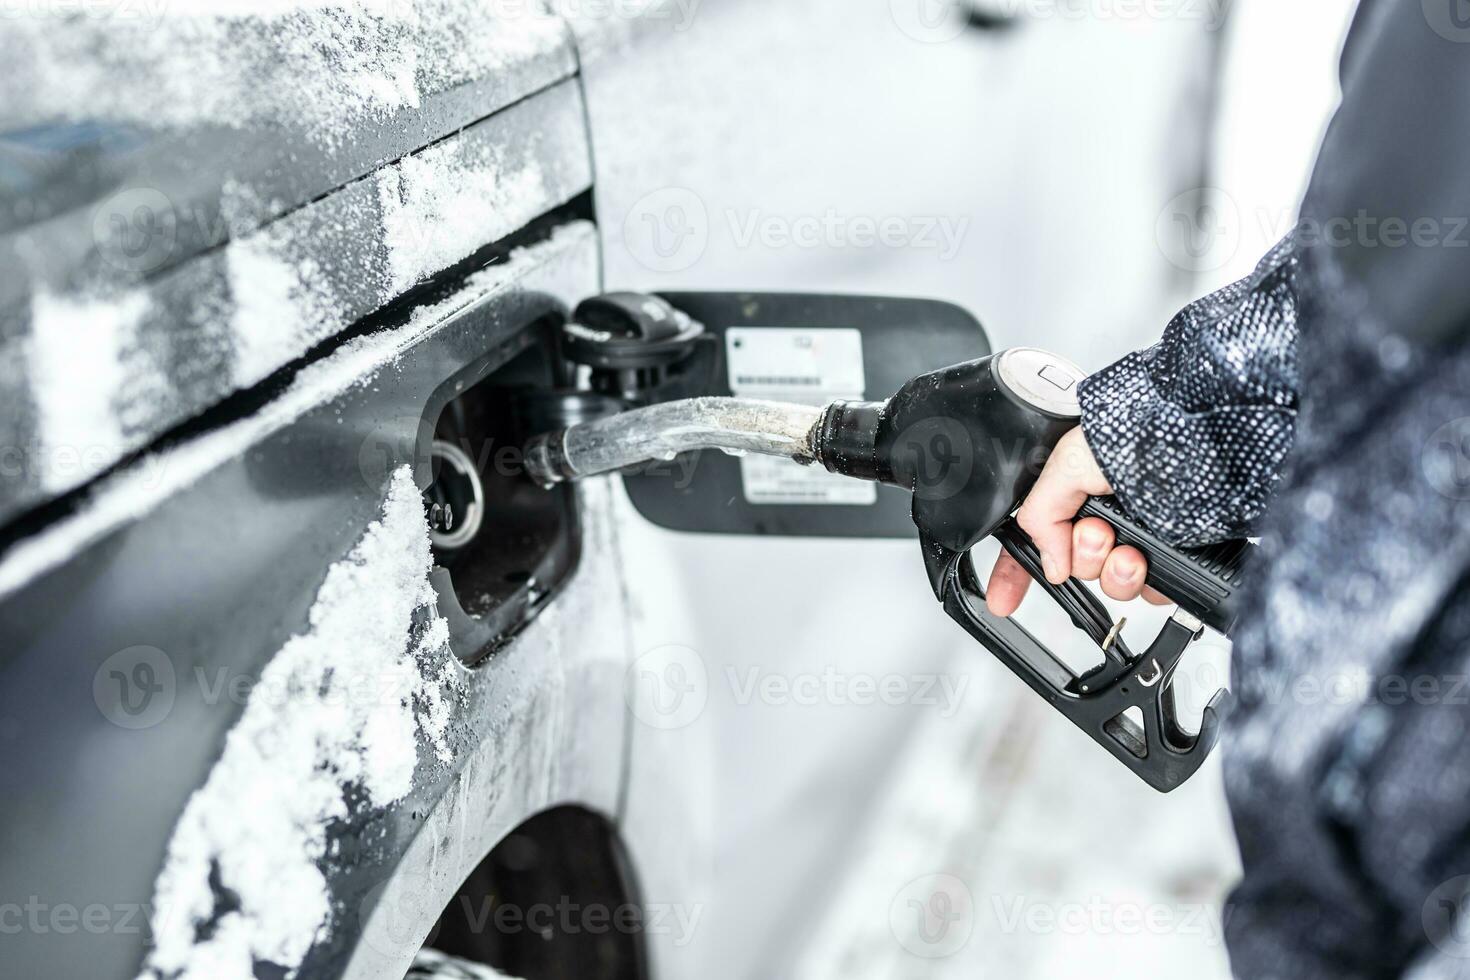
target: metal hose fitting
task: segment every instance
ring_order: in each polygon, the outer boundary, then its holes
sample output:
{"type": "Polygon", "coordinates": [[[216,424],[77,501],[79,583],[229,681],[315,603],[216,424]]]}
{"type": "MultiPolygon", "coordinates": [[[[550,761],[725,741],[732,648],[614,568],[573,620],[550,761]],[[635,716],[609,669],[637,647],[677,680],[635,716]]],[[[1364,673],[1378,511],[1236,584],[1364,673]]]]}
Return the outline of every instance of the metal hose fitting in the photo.
{"type": "Polygon", "coordinates": [[[639,408],[604,419],[579,424],[535,438],[526,446],[526,465],[529,476],[542,487],[616,471],[652,461],[670,459],[682,452],[706,449],[784,457],[806,465],[814,462],[816,431],[824,410],[816,406],[725,397],[700,397],[639,408]]]}

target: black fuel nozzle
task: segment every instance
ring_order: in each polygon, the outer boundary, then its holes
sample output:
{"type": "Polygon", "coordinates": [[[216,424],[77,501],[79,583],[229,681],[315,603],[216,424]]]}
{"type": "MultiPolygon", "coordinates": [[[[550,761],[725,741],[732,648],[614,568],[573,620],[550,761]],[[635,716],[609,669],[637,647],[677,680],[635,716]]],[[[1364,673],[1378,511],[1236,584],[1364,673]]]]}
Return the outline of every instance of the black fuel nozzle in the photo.
{"type": "Polygon", "coordinates": [[[914,378],[886,402],[836,402],[825,409],[812,438],[815,457],[832,472],[909,489],[928,579],[945,612],[1052,705],[1149,784],[1162,791],[1173,789],[1195,772],[1212,747],[1228,703],[1228,692],[1220,691],[1205,710],[1198,733],[1188,733],[1177,717],[1171,679],[1185,650],[1207,624],[1227,635],[1235,620],[1235,595],[1253,546],[1238,540],[1198,549],[1178,549],[1135,522],[1108,497],[1089,500],[1079,515],[1103,517],[1116,529],[1118,543],[1138,547],[1149,561],[1148,583],[1181,606],[1152,645],[1139,654],[1131,651],[1106,607],[1080,581],[1052,584],[1045,579],[1038,551],[1013,516],[1062,436],[1081,422],[1076,390],[1085,376],[1071,362],[1039,350],[1018,348],[914,378]],[[971,548],[992,534],[1102,652],[1101,665],[1077,674],[1019,624],[988,612],[982,583],[968,557],[971,548]],[[1141,726],[1129,713],[1140,711],[1141,726]]]}
{"type": "MultiPolygon", "coordinates": [[[[1086,502],[1080,515],[1102,517],[1115,528],[1118,542],[1140,548],[1149,564],[1147,583],[1180,605],[1156,640],[1140,654],[1132,651],[1107,609],[1080,581],[1052,584],[1043,576],[1040,555],[1013,515],[1063,435],[1079,424],[1078,388],[1085,376],[1074,364],[1041,350],[1019,348],[918,376],[884,402],[835,402],[825,407],[706,396],[654,404],[539,436],[527,449],[527,470],[544,485],[615,471],[642,461],[696,449],[718,448],[820,462],[833,473],[899,487],[912,493],[912,512],[929,581],[945,612],[1022,680],[1149,784],[1167,792],[1195,772],[1213,744],[1227,701],[1223,690],[1206,707],[1198,734],[1187,732],[1176,714],[1171,679],[1186,649],[1207,625],[1227,634],[1234,622],[1235,596],[1253,546],[1240,540],[1197,549],[1176,548],[1130,518],[1108,497],[1086,502]],[[1012,619],[991,614],[968,552],[992,534],[1102,652],[1102,664],[1078,674],[1012,619]]],[[[602,347],[619,344],[599,334],[595,339],[604,368],[637,368],[602,347]]]]}
{"type": "Polygon", "coordinates": [[[886,402],[837,402],[827,407],[814,440],[817,458],[832,472],[896,486],[914,493],[913,519],[924,537],[953,551],[966,551],[993,532],[1010,515],[1035,482],[1050,450],[1081,418],[1075,390],[1085,375],[1071,362],[1039,350],[1016,348],[985,358],[956,365],[912,379],[886,402]]]}

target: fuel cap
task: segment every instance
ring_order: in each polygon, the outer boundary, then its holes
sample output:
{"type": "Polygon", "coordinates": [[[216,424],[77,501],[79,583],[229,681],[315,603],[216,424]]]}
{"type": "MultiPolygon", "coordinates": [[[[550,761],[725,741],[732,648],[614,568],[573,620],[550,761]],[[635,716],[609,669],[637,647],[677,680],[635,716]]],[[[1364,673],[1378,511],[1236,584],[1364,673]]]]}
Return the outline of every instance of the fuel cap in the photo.
{"type": "Polygon", "coordinates": [[[657,295],[618,291],[591,298],[580,303],[563,329],[564,350],[569,360],[601,369],[631,369],[666,364],[688,356],[705,331],[702,325],[657,295]]]}

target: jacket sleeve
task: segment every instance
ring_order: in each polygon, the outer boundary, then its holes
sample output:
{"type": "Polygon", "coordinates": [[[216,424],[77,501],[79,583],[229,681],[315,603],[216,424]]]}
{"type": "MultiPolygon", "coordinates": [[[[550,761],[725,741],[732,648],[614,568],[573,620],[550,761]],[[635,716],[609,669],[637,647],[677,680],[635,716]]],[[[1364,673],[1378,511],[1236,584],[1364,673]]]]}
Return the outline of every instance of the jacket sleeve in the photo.
{"type": "Polygon", "coordinates": [[[1194,302],[1175,316],[1157,345],[1126,357],[1089,378],[1079,390],[1085,436],[1123,507],[1134,517],[1175,545],[1198,545],[1249,534],[1266,507],[1293,440],[1298,384],[1296,357],[1298,257],[1290,239],[1273,248],[1250,277],[1194,302]]]}

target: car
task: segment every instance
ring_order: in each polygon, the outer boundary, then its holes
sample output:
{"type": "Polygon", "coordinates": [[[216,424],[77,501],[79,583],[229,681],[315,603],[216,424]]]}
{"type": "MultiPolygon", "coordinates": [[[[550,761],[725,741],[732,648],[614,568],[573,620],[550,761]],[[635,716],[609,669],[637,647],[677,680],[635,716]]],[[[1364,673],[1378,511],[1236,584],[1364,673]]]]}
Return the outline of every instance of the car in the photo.
{"type": "MultiPolygon", "coordinates": [[[[1199,185],[1206,128],[1178,126],[1180,109],[1206,99],[1211,33],[1198,24],[1015,24],[1015,11],[935,20],[896,3],[863,10],[834,0],[574,4],[409,0],[252,4],[136,0],[91,12],[35,7],[0,34],[9,97],[0,109],[0,388],[4,401],[0,496],[0,739],[4,743],[0,924],[6,970],[26,976],[390,978],[496,970],[523,977],[764,976],[797,959],[830,897],[809,889],[839,879],[917,710],[864,717],[766,711],[753,732],[712,692],[739,624],[745,651],[770,649],[800,616],[808,643],[784,664],[810,673],[842,651],[856,670],[882,671],[898,644],[916,651],[908,670],[938,670],[959,642],[935,611],[906,540],[828,543],[676,535],[653,526],[618,479],[544,491],[523,479],[517,454],[527,436],[598,409],[559,346],[579,303],[618,288],[930,294],[984,312],[991,329],[1095,364],[1133,344],[1189,284],[1137,217],[1139,201],[1199,185]],[[822,601],[816,574],[834,560],[872,584],[852,600],[887,611],[877,622],[822,601]],[[1173,89],[1106,71],[1131,56],[1179,80],[1173,89]],[[1089,143],[1122,130],[1137,136],[1118,159],[1086,154],[1089,143]],[[1097,67],[1093,90],[1066,89],[1056,68],[1097,67]],[[1126,278],[1104,244],[1153,258],[1126,278]],[[1046,139],[1024,123],[1040,113],[1075,123],[1046,139]],[[896,593],[879,579],[902,560],[916,572],[896,593]],[[832,789],[813,799],[800,790],[820,766],[832,789]]],[[[858,517],[853,536],[891,533],[858,517]]]]}

